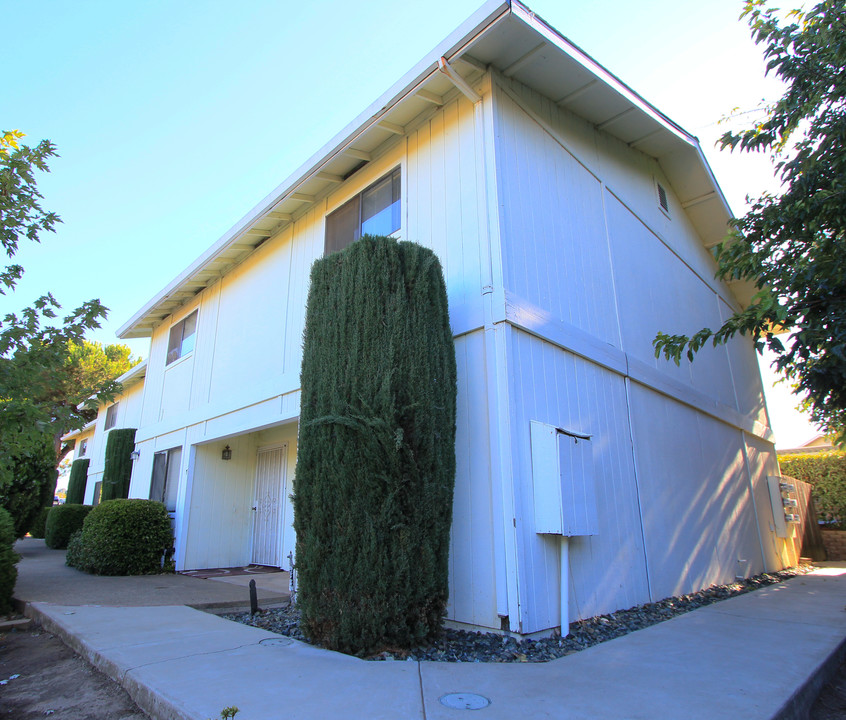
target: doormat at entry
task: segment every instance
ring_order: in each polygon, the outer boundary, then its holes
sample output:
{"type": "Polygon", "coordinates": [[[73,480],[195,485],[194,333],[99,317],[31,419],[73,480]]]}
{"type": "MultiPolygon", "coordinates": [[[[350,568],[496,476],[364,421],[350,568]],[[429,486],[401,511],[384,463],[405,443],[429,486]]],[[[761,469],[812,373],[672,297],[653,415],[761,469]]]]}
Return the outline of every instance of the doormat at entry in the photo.
{"type": "Polygon", "coordinates": [[[201,579],[205,579],[228,576],[248,575],[274,573],[283,572],[283,570],[277,567],[257,565],[250,565],[245,567],[221,568],[201,569],[195,570],[181,571],[180,574],[201,579]]]}

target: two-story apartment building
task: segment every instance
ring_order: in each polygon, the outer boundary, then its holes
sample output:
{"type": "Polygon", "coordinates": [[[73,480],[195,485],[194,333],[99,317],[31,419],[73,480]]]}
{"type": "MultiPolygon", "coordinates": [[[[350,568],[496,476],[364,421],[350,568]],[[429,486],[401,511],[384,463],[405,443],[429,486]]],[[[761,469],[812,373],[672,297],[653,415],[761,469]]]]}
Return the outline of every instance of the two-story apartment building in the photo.
{"type": "Polygon", "coordinates": [[[774,533],[766,479],[778,469],[754,349],[743,337],[677,366],[654,357],[654,334],[714,327],[748,299],[748,289],[715,281],[712,249],[724,236],[731,213],[695,139],[516,0],[491,0],[136,313],[119,331],[120,338],[151,338],[139,420],[131,496],[170,494],[176,513],[176,569],[236,566],[254,562],[287,567],[294,548],[290,495],[295,486],[301,344],[311,262],[371,231],[432,247],[444,266],[458,365],[457,469],[452,536],[449,618],[455,622],[528,634],[550,630],[571,619],[607,612],[795,562],[794,547],[774,533]]]}

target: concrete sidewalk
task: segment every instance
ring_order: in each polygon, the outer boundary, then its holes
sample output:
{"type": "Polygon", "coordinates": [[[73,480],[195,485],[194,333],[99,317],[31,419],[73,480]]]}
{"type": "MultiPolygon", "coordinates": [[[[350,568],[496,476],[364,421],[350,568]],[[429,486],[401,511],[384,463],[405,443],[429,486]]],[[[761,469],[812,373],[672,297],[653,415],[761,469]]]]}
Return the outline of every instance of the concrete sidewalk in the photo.
{"type": "MultiPolygon", "coordinates": [[[[14,597],[24,603],[43,602],[73,605],[149,606],[168,605],[186,605],[202,609],[237,607],[249,607],[248,577],[227,578],[225,582],[216,579],[206,580],[175,574],[123,577],[93,576],[65,566],[65,551],[48,549],[42,540],[26,538],[16,543],[15,550],[21,555],[14,597]]],[[[270,605],[288,601],[287,573],[252,576],[257,580],[257,594],[260,605],[270,605]]]]}
{"type": "Polygon", "coordinates": [[[218,717],[222,707],[236,705],[243,720],[342,718],[450,720],[468,712],[444,706],[440,700],[449,693],[477,694],[491,701],[478,716],[498,720],[513,717],[579,719],[741,718],[745,720],[802,717],[825,677],[842,659],[846,634],[846,566],[819,568],[815,573],[704,608],[561,659],[543,664],[368,662],[324,650],[182,606],[134,607],[100,607],[32,601],[27,611],[45,627],[125,687],[139,706],[156,718],[204,720],[218,717]]]}

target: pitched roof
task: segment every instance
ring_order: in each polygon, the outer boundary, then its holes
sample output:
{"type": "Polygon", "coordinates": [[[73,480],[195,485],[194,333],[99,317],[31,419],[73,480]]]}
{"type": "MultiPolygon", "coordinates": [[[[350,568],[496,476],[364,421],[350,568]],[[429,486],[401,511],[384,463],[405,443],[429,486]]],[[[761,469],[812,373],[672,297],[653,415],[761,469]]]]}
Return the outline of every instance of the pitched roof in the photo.
{"type": "MultiPolygon", "coordinates": [[[[657,159],[706,248],[711,248],[724,238],[731,211],[702,152],[700,142],[517,0],[489,0],[400,80],[241,219],[212,246],[130,318],[116,333],[121,338],[148,337],[161,321],[251,253],[260,244],[279,233],[346,178],[418,118],[451,97],[462,82],[473,83],[489,66],[537,91],[621,141],[657,159]]],[[[752,295],[748,286],[732,287],[738,299],[744,302],[752,295]]]]}

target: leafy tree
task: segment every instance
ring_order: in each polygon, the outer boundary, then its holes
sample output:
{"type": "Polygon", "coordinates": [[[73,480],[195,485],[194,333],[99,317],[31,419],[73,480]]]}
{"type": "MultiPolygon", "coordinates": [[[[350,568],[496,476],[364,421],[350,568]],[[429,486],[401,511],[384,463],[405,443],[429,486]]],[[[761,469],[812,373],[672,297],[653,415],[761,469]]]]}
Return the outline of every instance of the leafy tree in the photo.
{"type": "MultiPolygon", "coordinates": [[[[51,502],[55,488],[58,440],[63,433],[86,424],[86,416],[76,408],[77,402],[93,395],[106,401],[118,390],[114,382],[100,385],[95,382],[80,388],[75,396],[67,395],[76,368],[87,366],[80,358],[75,361],[71,352],[78,346],[84,348],[84,334],[99,326],[107,311],[98,300],[90,300],[63,317],[58,316],[61,305],[48,292],[18,314],[8,313],[0,321],[0,506],[10,509],[17,533],[28,528],[32,515],[51,502]]],[[[16,254],[21,238],[39,242],[42,231],[52,232],[61,220],[57,214],[42,210],[35,180],[36,171],[48,171],[47,159],[56,156],[55,147],[46,139],[33,148],[19,143],[24,134],[16,130],[0,133],[0,244],[10,260],[16,254]]],[[[12,264],[0,271],[0,295],[13,290],[23,271],[20,265],[12,264]]]]}
{"type": "MultiPolygon", "coordinates": [[[[34,176],[34,170],[49,172],[47,159],[57,155],[55,146],[48,140],[43,140],[35,147],[20,145],[18,141],[25,135],[17,129],[0,133],[0,243],[9,258],[15,256],[21,235],[32,241],[39,241],[39,233],[43,231],[54,231],[54,226],[62,220],[55,213],[43,211],[39,203],[42,195],[38,192],[34,176]]],[[[12,263],[0,272],[0,294],[5,294],[6,289],[12,289],[23,274],[23,267],[12,263]]]]}
{"type": "Polygon", "coordinates": [[[690,336],[659,333],[654,342],[656,354],[679,361],[683,352],[690,358],[709,340],[715,345],[726,342],[737,333],[752,335],[760,352],[766,346],[776,353],[775,367],[794,384],[794,392],[806,396],[812,420],[831,432],[846,434],[846,210],[846,0],[824,0],[806,12],[795,10],[785,15],[767,6],[767,0],[747,0],[742,17],[747,17],[755,43],[763,45],[768,73],[774,73],[789,86],[782,97],[767,109],[766,118],[747,131],[726,133],[720,140],[721,147],[748,152],[770,152],[784,189],[780,194],[764,194],[752,203],[745,217],[733,221],[733,232],[716,250],[717,278],[750,280],[758,289],[750,305],[728,318],[718,330],[705,328],[690,336]],[[783,328],[790,332],[789,342],[783,342],[776,333],[783,328]]]}

